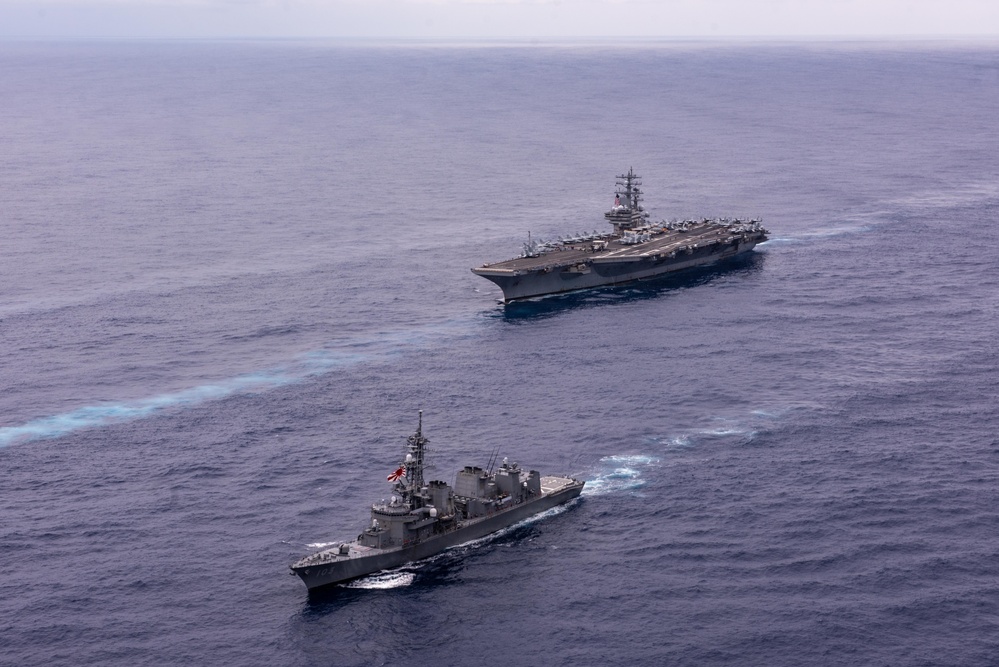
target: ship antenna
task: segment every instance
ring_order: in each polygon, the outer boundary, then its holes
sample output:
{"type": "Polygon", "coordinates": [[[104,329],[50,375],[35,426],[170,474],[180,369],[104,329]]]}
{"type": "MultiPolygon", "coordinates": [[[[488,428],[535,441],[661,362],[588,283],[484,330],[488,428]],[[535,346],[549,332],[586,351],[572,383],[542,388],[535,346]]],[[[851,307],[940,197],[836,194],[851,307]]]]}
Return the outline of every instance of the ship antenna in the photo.
{"type": "Polygon", "coordinates": [[[419,409],[418,424],[416,433],[408,438],[409,452],[407,456],[407,465],[408,485],[409,489],[417,491],[424,486],[424,477],[425,447],[429,442],[422,434],[422,415],[423,411],[419,409]]]}
{"type": "Polygon", "coordinates": [[[497,445],[494,449],[488,461],[487,466],[487,473],[492,475],[493,468],[498,457],[499,445],[497,445]]]}

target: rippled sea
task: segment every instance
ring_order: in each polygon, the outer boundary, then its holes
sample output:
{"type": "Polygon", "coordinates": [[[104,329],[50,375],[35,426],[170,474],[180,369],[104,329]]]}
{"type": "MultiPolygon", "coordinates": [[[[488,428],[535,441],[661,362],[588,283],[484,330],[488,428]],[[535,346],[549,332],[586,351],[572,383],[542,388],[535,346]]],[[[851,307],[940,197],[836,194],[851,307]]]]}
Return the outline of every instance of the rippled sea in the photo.
{"type": "Polygon", "coordinates": [[[15,665],[588,665],[994,665],[999,653],[999,45],[986,43],[644,44],[339,44],[320,42],[7,42],[0,45],[0,663],[15,665]],[[587,479],[585,495],[564,510],[419,563],[311,598],[287,565],[322,544],[356,536],[397,465],[420,408],[441,479],[498,451],[523,465],[587,479]],[[604,228],[615,176],[634,166],[654,218],[762,215],[772,239],[743,260],[673,278],[502,307],[499,290],[468,268],[515,256],[528,232],[543,237],[604,228]]]}

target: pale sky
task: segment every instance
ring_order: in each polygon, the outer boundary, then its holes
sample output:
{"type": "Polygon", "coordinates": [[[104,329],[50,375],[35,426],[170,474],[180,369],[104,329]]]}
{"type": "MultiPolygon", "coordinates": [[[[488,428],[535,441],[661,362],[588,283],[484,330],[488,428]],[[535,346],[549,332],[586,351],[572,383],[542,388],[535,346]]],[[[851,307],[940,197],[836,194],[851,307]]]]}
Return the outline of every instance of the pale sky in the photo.
{"type": "Polygon", "coordinates": [[[999,37],[999,0],[0,0],[0,37],[104,37],[127,38],[162,37],[301,37],[457,39],[612,37],[680,38],[771,37],[999,37]]]}

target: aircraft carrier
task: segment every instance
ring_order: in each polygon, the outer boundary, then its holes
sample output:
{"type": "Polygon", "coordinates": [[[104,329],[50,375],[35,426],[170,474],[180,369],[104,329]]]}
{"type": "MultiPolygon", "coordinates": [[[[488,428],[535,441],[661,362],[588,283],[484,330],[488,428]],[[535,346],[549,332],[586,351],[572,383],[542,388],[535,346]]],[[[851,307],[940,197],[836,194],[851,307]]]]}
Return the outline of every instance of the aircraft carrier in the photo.
{"type": "Polygon", "coordinates": [[[437,554],[447,548],[486,536],[579,496],[586,482],[566,476],[542,476],[536,471],[523,469],[505,459],[496,471],[468,465],[456,474],[454,488],[442,481],[423,482],[427,440],[422,433],[422,410],[420,417],[416,433],[408,438],[408,451],[402,464],[386,480],[394,483],[392,499],[371,506],[371,524],[354,541],[344,542],[306,557],[291,565],[292,574],[300,576],[310,591],[340,583],[437,554]]]}
{"type": "Polygon", "coordinates": [[[642,204],[641,178],[630,169],[627,174],[617,176],[614,207],[603,215],[613,227],[612,231],[581,234],[545,241],[528,238],[520,257],[471,269],[473,273],[491,280],[502,289],[504,302],[646,279],[689,268],[708,265],[751,251],[758,244],[768,240],[768,232],[757,218],[747,220],[724,218],[651,222],[642,204]]]}

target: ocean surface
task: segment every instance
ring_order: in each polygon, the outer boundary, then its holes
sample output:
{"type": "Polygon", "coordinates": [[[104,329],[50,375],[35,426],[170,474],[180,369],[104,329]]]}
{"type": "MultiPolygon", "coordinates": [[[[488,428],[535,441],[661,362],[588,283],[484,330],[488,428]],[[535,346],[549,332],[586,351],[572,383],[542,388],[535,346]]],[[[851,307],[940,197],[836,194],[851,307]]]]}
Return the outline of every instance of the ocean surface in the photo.
{"type": "Polygon", "coordinates": [[[7,665],[767,665],[995,665],[999,660],[999,43],[471,43],[167,42],[0,42],[0,663],[7,665]],[[432,474],[448,480],[461,465],[485,463],[493,449],[528,467],[587,479],[585,494],[567,508],[440,556],[312,597],[287,565],[322,545],[355,536],[368,521],[367,506],[391,493],[384,477],[397,466],[420,409],[434,450],[432,474]],[[654,218],[762,215],[772,239],[743,260],[666,279],[502,307],[499,290],[468,268],[515,256],[526,238],[605,228],[616,175],[635,167],[654,218]]]}

